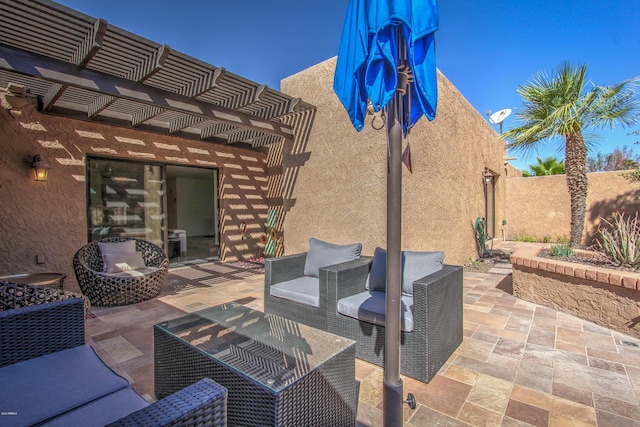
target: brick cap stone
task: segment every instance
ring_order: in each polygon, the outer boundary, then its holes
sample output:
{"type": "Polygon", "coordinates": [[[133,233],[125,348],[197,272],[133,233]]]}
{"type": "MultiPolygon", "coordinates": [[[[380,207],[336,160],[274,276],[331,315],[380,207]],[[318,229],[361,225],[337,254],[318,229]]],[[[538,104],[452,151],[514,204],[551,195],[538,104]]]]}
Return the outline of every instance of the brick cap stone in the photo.
{"type": "Polygon", "coordinates": [[[532,268],[539,268],[545,271],[555,272],[555,273],[580,279],[588,279],[597,282],[639,290],[640,288],[640,273],[621,271],[558,260],[539,257],[540,252],[547,246],[533,245],[525,245],[515,250],[510,259],[514,269],[521,267],[532,268]]]}

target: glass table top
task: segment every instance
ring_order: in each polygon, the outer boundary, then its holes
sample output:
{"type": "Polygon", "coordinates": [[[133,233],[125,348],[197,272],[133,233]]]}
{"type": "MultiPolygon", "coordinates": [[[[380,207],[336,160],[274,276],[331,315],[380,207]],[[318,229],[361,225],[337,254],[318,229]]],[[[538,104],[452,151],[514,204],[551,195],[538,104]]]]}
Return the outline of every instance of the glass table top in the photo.
{"type": "Polygon", "coordinates": [[[248,308],[236,303],[227,303],[168,321],[157,324],[156,327],[205,353],[219,362],[275,391],[279,391],[306,375],[349,347],[355,345],[354,341],[279,317],[248,308]]]}

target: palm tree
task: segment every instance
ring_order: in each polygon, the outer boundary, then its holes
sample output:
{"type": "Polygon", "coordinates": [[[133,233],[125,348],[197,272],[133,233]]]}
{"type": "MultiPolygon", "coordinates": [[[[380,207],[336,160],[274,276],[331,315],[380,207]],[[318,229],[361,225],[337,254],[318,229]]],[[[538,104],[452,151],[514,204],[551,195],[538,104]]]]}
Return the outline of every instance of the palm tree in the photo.
{"type": "Polygon", "coordinates": [[[537,158],[538,164],[528,164],[531,172],[524,170],[522,171],[523,175],[528,177],[533,176],[540,176],[561,174],[565,174],[566,170],[565,165],[563,160],[559,160],[552,156],[550,156],[544,160],[538,156],[537,158]]]}
{"type": "Polygon", "coordinates": [[[586,172],[586,164],[589,140],[585,137],[584,130],[618,126],[626,127],[637,123],[639,118],[638,111],[639,104],[635,85],[640,80],[640,76],[609,86],[595,86],[587,78],[587,65],[582,65],[575,67],[568,62],[562,62],[551,76],[541,72],[537,73],[530,82],[519,87],[517,92],[523,98],[523,108],[516,115],[520,125],[499,136],[508,141],[508,148],[524,152],[535,151],[538,143],[556,138],[564,139],[566,178],[571,204],[571,219],[570,246],[575,247],[581,245],[585,217],[588,182],[586,172]]]}

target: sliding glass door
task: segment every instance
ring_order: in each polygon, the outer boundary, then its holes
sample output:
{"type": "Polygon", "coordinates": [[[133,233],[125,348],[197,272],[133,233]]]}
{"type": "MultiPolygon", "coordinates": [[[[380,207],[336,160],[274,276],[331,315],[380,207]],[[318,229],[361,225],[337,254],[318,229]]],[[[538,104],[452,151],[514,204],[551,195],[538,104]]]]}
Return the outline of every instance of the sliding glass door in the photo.
{"type": "Polygon", "coordinates": [[[142,238],[164,248],[164,196],[165,184],[163,166],[113,159],[87,158],[87,178],[88,240],[93,241],[113,236],[142,238]]]}

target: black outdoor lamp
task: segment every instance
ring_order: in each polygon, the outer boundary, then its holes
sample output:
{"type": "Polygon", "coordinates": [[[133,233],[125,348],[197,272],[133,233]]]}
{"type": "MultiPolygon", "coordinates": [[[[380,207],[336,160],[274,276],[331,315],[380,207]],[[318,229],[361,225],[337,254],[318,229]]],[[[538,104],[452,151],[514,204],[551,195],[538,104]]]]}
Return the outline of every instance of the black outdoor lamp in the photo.
{"type": "Polygon", "coordinates": [[[35,181],[47,181],[48,175],[48,171],[50,168],[49,164],[42,159],[40,155],[36,155],[33,159],[31,166],[35,171],[35,181]]]}

